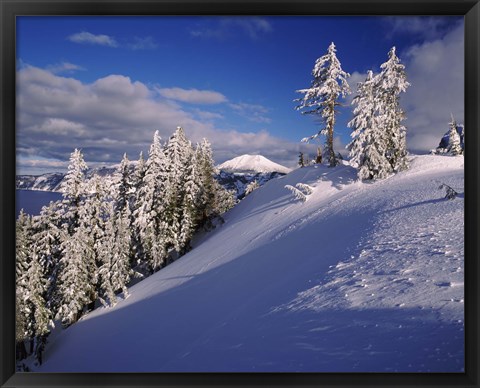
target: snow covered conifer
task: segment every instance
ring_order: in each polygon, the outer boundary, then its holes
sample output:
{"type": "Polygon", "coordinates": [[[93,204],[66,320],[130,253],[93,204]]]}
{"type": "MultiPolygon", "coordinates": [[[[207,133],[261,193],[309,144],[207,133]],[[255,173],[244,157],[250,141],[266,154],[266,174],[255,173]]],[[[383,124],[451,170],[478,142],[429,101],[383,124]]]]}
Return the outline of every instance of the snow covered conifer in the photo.
{"type": "Polygon", "coordinates": [[[320,145],[318,148],[317,146],[317,152],[315,160],[316,165],[317,164],[321,164],[323,159],[322,156],[322,149],[320,145]]]}
{"type": "Polygon", "coordinates": [[[45,275],[48,280],[48,288],[46,296],[47,307],[49,308],[53,316],[56,314],[59,304],[58,286],[61,269],[60,261],[62,257],[62,225],[64,222],[64,218],[63,214],[65,210],[64,204],[60,201],[52,202],[45,206],[41,210],[40,215],[33,218],[33,226],[35,234],[35,254],[38,255],[39,260],[44,270],[45,275]]]}
{"type": "Polygon", "coordinates": [[[246,187],[245,191],[245,195],[247,195],[249,194],[258,188],[259,188],[259,184],[257,180],[253,180],[253,181],[249,183],[246,187]]]}
{"type": "Polygon", "coordinates": [[[99,275],[100,301],[105,305],[113,306],[116,302],[116,292],[122,290],[126,298],[128,295],[128,291],[126,286],[130,279],[130,275],[129,254],[130,250],[129,241],[129,211],[127,207],[125,212],[119,213],[115,212],[113,204],[108,204],[108,213],[104,236],[99,247],[99,254],[101,262],[99,270],[99,275]]]}
{"type": "Polygon", "coordinates": [[[356,105],[353,112],[355,117],[348,124],[349,127],[354,127],[351,135],[353,139],[347,146],[350,152],[351,163],[357,166],[358,170],[358,177],[363,180],[370,179],[383,179],[389,176],[393,170],[391,165],[385,155],[386,153],[388,141],[387,135],[380,124],[380,118],[378,117],[379,99],[376,87],[377,80],[373,75],[373,71],[368,71],[365,81],[359,84],[357,90],[357,94],[351,103],[356,105]]]}
{"type": "Polygon", "coordinates": [[[25,341],[33,337],[33,316],[31,311],[28,307],[27,298],[28,300],[28,278],[27,273],[32,259],[31,256],[32,244],[33,244],[31,232],[31,217],[25,213],[22,208],[16,222],[16,296],[17,308],[16,321],[17,327],[21,327],[21,332],[17,336],[17,355],[22,358],[26,357],[27,352],[25,346],[25,341]]]}
{"type": "Polygon", "coordinates": [[[168,225],[163,221],[163,217],[166,206],[166,195],[169,183],[168,179],[167,162],[158,131],[155,131],[153,142],[150,147],[149,157],[146,163],[145,174],[138,192],[136,209],[134,215],[135,219],[134,224],[138,229],[144,253],[144,262],[150,271],[155,271],[161,268],[165,263],[168,255],[166,237],[168,225]]]}
{"type": "Polygon", "coordinates": [[[91,264],[94,260],[93,244],[87,229],[83,223],[75,231],[74,235],[70,236],[66,230],[64,232],[65,236],[62,243],[63,256],[60,262],[62,269],[59,278],[59,290],[60,299],[56,319],[60,319],[65,326],[75,323],[81,316],[86,305],[91,303],[91,296],[96,292],[96,285],[91,283],[91,264]]]}
{"type": "Polygon", "coordinates": [[[448,124],[450,129],[448,134],[449,138],[447,151],[453,155],[455,155],[454,156],[463,154],[463,150],[461,146],[461,141],[460,136],[458,133],[457,128],[458,126],[455,119],[451,113],[451,117],[452,121],[448,124]]]}
{"type": "Polygon", "coordinates": [[[212,154],[211,146],[207,139],[204,138],[197,148],[196,152],[198,153],[196,160],[198,164],[199,179],[200,195],[198,203],[199,213],[199,227],[209,223],[211,217],[214,212],[215,194],[215,177],[214,179],[215,169],[212,154]]]}
{"type": "Polygon", "coordinates": [[[405,114],[400,106],[399,93],[404,93],[410,85],[406,79],[405,66],[400,63],[400,59],[397,57],[395,46],[388,53],[388,60],[380,66],[382,70],[377,77],[377,85],[376,85],[378,96],[379,123],[381,130],[385,132],[387,140],[387,147],[385,152],[385,156],[388,160],[394,172],[403,171],[408,168],[407,152],[406,145],[406,127],[401,124],[405,118],[405,114]]]}
{"type": "Polygon", "coordinates": [[[303,152],[299,152],[299,159],[298,164],[300,167],[301,168],[305,166],[304,156],[303,152]]]}
{"type": "Polygon", "coordinates": [[[341,69],[341,65],[336,55],[335,43],[331,42],[327,54],[317,59],[312,72],[313,78],[310,88],[297,90],[298,93],[304,94],[303,98],[295,100],[301,103],[295,109],[302,110],[302,114],[310,114],[319,115],[324,125],[322,129],[316,134],[307,138],[301,140],[306,141],[317,138],[320,134],[326,136],[326,141],[324,150],[330,167],[334,167],[338,164],[336,155],[333,147],[336,107],[341,104],[338,101],[340,97],[345,97],[350,91],[347,78],[351,75],[341,69]]]}
{"type": "Polygon", "coordinates": [[[63,258],[59,261],[62,268],[59,278],[58,292],[60,296],[57,318],[62,320],[63,325],[68,325],[77,321],[84,312],[86,307],[93,309],[95,301],[98,296],[98,270],[100,261],[99,252],[99,246],[104,234],[104,225],[106,217],[105,207],[107,202],[104,186],[99,176],[95,175],[84,187],[84,200],[78,211],[78,224],[71,235],[66,229],[63,234],[62,243],[63,258]]]}
{"type": "Polygon", "coordinates": [[[141,196],[143,191],[143,180],[146,170],[146,164],[143,156],[143,152],[140,152],[139,158],[135,168],[132,183],[132,205],[131,210],[132,224],[131,228],[132,236],[132,250],[130,260],[131,266],[133,267],[141,262],[145,261],[145,254],[140,234],[140,230],[139,223],[137,223],[135,218],[138,214],[138,210],[144,200],[141,196]]]}
{"type": "Polygon", "coordinates": [[[184,184],[186,177],[188,163],[191,159],[191,154],[193,150],[190,143],[187,139],[182,127],[177,127],[176,130],[169,139],[165,147],[165,154],[168,161],[167,167],[168,175],[168,185],[165,194],[166,204],[163,216],[163,220],[168,226],[166,229],[167,235],[166,237],[167,249],[174,248],[178,253],[180,250],[180,240],[182,216],[182,202],[185,195],[185,189],[184,184]]]}
{"type": "Polygon", "coordinates": [[[82,199],[84,195],[85,186],[85,173],[88,168],[83,158],[83,155],[80,150],[75,149],[71,155],[67,173],[63,181],[62,180],[61,190],[63,194],[64,201],[68,209],[66,216],[68,224],[68,233],[72,235],[79,222],[79,216],[78,214],[82,199]]]}
{"type": "Polygon", "coordinates": [[[130,163],[126,153],[123,156],[123,157],[119,167],[115,174],[114,178],[115,182],[114,189],[114,194],[115,208],[116,212],[123,212],[127,206],[130,208],[132,196],[134,190],[133,186],[135,181],[131,178],[130,163]]]}
{"type": "Polygon", "coordinates": [[[198,167],[196,159],[197,153],[191,151],[185,176],[184,193],[181,206],[182,213],[181,217],[179,243],[181,255],[182,254],[190,249],[190,241],[197,227],[198,213],[197,203],[200,195],[200,191],[197,167],[198,167]]]}
{"type": "Polygon", "coordinates": [[[46,338],[50,331],[51,321],[51,313],[47,305],[46,297],[48,288],[48,282],[45,277],[44,270],[39,260],[39,256],[37,254],[33,254],[27,274],[28,283],[25,297],[28,308],[32,313],[33,318],[31,330],[35,337],[35,357],[40,364],[42,363],[42,355],[46,342],[46,338]]]}

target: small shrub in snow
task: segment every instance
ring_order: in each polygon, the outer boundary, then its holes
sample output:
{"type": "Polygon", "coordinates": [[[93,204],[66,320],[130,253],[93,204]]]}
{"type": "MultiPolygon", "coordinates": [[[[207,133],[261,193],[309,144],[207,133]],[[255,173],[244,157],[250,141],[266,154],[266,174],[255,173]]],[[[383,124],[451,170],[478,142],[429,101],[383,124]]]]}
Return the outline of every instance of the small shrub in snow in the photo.
{"type": "Polygon", "coordinates": [[[260,187],[259,184],[257,180],[255,180],[251,182],[246,186],[245,193],[246,196],[255,190],[260,187]]]}
{"type": "Polygon", "coordinates": [[[300,199],[303,202],[305,202],[307,198],[305,194],[297,188],[290,185],[285,185],[285,188],[291,191],[294,196],[296,199],[300,199]]]}
{"type": "Polygon", "coordinates": [[[446,192],[445,199],[451,200],[455,198],[458,194],[458,192],[457,192],[451,187],[450,186],[443,183],[439,187],[439,189],[445,188],[446,192]]]}
{"type": "Polygon", "coordinates": [[[302,183],[298,183],[297,185],[296,183],[296,188],[297,188],[302,191],[305,195],[308,195],[312,194],[314,188],[306,184],[302,183]]]}

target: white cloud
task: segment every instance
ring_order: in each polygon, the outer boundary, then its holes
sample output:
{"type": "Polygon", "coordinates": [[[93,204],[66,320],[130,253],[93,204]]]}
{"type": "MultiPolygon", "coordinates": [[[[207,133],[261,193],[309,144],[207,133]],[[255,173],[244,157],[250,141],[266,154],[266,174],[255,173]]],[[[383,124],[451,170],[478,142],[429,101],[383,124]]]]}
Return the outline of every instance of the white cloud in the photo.
{"type": "MultiPolygon", "coordinates": [[[[25,159],[38,160],[45,159],[66,161],[74,148],[82,148],[88,165],[100,163],[118,163],[125,151],[132,160],[137,158],[140,151],[147,152],[155,130],[159,130],[161,136],[165,140],[170,136],[178,125],[182,126],[193,143],[199,142],[205,136],[212,144],[217,162],[245,153],[259,153],[277,162],[290,166],[295,163],[301,145],[277,138],[265,131],[245,133],[232,129],[228,130],[216,127],[212,120],[198,119],[202,114],[197,110],[190,113],[174,102],[161,98],[155,90],[142,83],[121,75],[110,75],[87,84],[73,78],[56,75],[51,72],[27,65],[17,71],[17,155],[20,166],[26,163],[25,159]]],[[[265,107],[246,104],[238,105],[244,109],[255,107],[260,112],[265,112],[265,107]]],[[[207,116],[212,112],[202,112],[207,116]]],[[[209,118],[216,118],[214,113],[209,118]]]]}
{"type": "Polygon", "coordinates": [[[256,39],[262,35],[273,31],[273,27],[269,21],[260,17],[251,17],[233,16],[231,17],[221,17],[216,20],[213,27],[202,26],[190,31],[191,35],[195,37],[225,39],[239,34],[247,36],[252,39],[256,39]]]}
{"type": "Polygon", "coordinates": [[[133,50],[153,50],[155,49],[159,46],[151,36],[147,36],[149,37],[135,37],[133,42],[127,44],[127,47],[133,50]]]}
{"type": "Polygon", "coordinates": [[[90,44],[106,46],[113,47],[118,47],[118,44],[115,39],[107,35],[99,34],[100,35],[95,35],[89,32],[84,31],[69,36],[67,39],[73,42],[83,44],[90,44]]]}
{"type": "Polygon", "coordinates": [[[66,73],[70,74],[75,72],[78,71],[82,71],[87,70],[81,66],[67,62],[62,62],[55,64],[47,66],[47,70],[53,73],[57,74],[66,73]]]}
{"type": "Polygon", "coordinates": [[[448,129],[448,123],[450,119],[450,113],[454,114],[458,122],[463,123],[464,117],[464,31],[463,24],[458,26],[442,38],[411,47],[404,56],[408,80],[412,85],[402,97],[402,102],[407,114],[406,127],[407,125],[408,147],[414,151],[428,151],[437,146],[442,136],[448,129]]]}
{"type": "Polygon", "coordinates": [[[258,123],[263,123],[267,124],[271,123],[271,119],[267,115],[269,110],[265,107],[261,105],[257,104],[252,104],[240,102],[241,103],[233,103],[229,104],[230,108],[234,110],[238,114],[246,118],[250,121],[258,123]]]}
{"type": "Polygon", "coordinates": [[[175,87],[173,88],[157,88],[156,90],[161,96],[166,98],[183,102],[191,103],[196,104],[217,104],[222,103],[227,101],[227,98],[221,93],[209,90],[185,89],[175,87]]]}
{"type": "Polygon", "coordinates": [[[424,38],[431,39],[440,38],[448,28],[451,22],[451,17],[445,16],[391,16],[384,19],[390,26],[391,30],[389,36],[391,37],[397,34],[413,34],[424,38]]]}
{"type": "Polygon", "coordinates": [[[356,71],[354,72],[350,74],[352,75],[348,78],[348,82],[350,87],[351,93],[346,96],[344,103],[347,106],[351,106],[353,100],[357,93],[357,88],[359,83],[361,83],[365,81],[367,74],[365,73],[361,73],[356,71]]]}

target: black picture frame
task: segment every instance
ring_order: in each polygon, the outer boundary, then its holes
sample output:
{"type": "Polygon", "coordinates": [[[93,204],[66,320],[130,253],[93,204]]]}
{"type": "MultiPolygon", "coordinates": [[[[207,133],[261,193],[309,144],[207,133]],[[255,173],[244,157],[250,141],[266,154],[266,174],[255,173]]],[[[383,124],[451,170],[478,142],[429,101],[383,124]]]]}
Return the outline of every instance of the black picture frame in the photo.
{"type": "Polygon", "coordinates": [[[396,0],[392,1],[364,0],[299,0],[237,0],[231,1],[209,0],[99,0],[95,1],[67,0],[0,0],[1,32],[1,57],[0,112],[1,122],[0,155],[0,245],[1,249],[0,264],[0,321],[0,387],[67,387],[71,386],[100,387],[130,387],[243,386],[336,386],[397,386],[479,387],[479,293],[478,280],[480,276],[478,263],[479,245],[478,225],[479,163],[480,145],[478,136],[480,103],[479,96],[480,87],[479,70],[480,48],[480,5],[478,1],[448,0],[396,0]],[[22,15],[465,15],[465,124],[468,134],[465,156],[465,209],[465,336],[465,373],[374,374],[308,373],[216,373],[155,373],[99,374],[77,373],[15,373],[14,319],[15,285],[15,168],[16,162],[15,139],[15,17],[22,15]]]}

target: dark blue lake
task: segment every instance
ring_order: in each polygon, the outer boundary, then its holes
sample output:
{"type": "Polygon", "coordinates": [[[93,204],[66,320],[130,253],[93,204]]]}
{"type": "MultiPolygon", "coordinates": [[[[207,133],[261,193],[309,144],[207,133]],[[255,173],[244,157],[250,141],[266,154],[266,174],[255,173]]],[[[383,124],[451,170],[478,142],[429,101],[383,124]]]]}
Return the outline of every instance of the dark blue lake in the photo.
{"type": "Polygon", "coordinates": [[[56,201],[62,199],[62,194],[57,192],[42,191],[32,190],[20,190],[16,189],[16,211],[17,217],[23,207],[24,212],[32,215],[36,215],[40,214],[41,208],[46,205],[47,205],[52,201],[56,201]]]}

